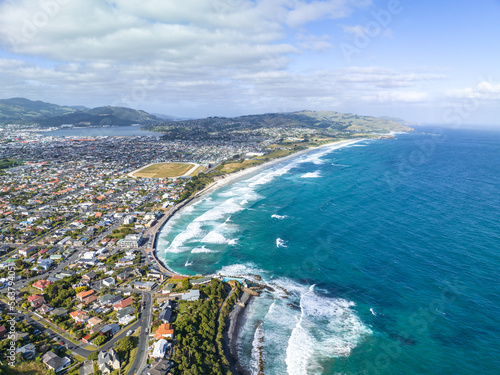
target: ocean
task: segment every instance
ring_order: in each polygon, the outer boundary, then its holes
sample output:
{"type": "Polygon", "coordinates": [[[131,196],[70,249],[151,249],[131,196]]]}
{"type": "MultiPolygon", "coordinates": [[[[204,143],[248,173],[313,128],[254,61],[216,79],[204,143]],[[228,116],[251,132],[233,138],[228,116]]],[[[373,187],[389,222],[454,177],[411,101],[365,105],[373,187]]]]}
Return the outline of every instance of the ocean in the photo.
{"type": "Polygon", "coordinates": [[[421,128],[416,133],[396,134],[396,139],[363,140],[339,149],[320,149],[277,163],[212,192],[180,212],[163,228],[158,245],[158,256],[171,268],[185,274],[257,275],[273,289],[252,300],[247,307],[238,343],[242,365],[254,374],[259,374],[259,363],[268,374],[498,374],[500,365],[500,132],[421,128]]]}

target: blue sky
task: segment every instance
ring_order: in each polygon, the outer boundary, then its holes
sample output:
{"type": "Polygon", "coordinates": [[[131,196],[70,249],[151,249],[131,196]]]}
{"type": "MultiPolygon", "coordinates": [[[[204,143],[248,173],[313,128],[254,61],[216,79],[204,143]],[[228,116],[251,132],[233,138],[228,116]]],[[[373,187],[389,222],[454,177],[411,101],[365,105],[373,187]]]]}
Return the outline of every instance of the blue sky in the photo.
{"type": "Polygon", "coordinates": [[[399,117],[411,121],[459,126],[466,124],[500,124],[500,70],[499,66],[500,4],[498,0],[471,1],[345,0],[149,0],[0,0],[0,98],[21,97],[61,104],[94,106],[119,105],[182,117],[229,116],[255,113],[292,111],[304,109],[337,111],[379,116],[385,115],[399,117]]]}

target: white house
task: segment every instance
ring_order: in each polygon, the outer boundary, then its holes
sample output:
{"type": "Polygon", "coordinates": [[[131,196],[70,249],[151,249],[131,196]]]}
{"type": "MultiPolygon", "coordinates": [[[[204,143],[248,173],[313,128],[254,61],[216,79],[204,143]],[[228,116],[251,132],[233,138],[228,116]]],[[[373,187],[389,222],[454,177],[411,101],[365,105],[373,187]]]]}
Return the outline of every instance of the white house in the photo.
{"type": "Polygon", "coordinates": [[[103,285],[109,287],[113,285],[115,285],[115,283],[116,283],[114,278],[110,277],[106,278],[102,281],[102,283],[103,285]]]}
{"type": "Polygon", "coordinates": [[[156,358],[164,358],[166,351],[170,345],[167,340],[163,339],[160,339],[153,344],[153,350],[151,356],[151,357],[156,358]]]}

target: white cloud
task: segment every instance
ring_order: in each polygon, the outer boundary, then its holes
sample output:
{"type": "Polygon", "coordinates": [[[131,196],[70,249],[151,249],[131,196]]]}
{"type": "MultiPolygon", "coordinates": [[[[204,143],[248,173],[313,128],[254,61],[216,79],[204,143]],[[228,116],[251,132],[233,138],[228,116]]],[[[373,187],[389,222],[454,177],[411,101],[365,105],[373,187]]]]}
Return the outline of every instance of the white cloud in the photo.
{"type": "Polygon", "coordinates": [[[351,26],[345,25],[343,28],[344,32],[358,36],[365,34],[366,34],[366,29],[364,26],[360,25],[351,26]]]}
{"type": "Polygon", "coordinates": [[[486,101],[493,100],[500,100],[500,84],[493,83],[491,79],[490,80],[484,81],[479,82],[475,87],[470,87],[462,89],[449,90],[445,92],[446,96],[451,99],[477,99],[486,101]]]}
{"type": "MultiPolygon", "coordinates": [[[[308,23],[342,18],[370,4],[369,0],[113,0],[13,0],[0,2],[0,46],[15,57],[0,59],[0,97],[22,96],[65,104],[83,104],[89,106],[113,104],[184,116],[225,115],[264,111],[287,111],[299,109],[338,109],[342,107],[391,105],[409,103],[417,104],[432,100],[436,95],[430,94],[429,84],[447,78],[437,69],[409,72],[371,66],[342,68],[332,57],[331,68],[315,70],[315,59],[329,54],[337,41],[329,35],[316,35],[307,29],[308,23]],[[304,67],[297,68],[299,59],[305,60],[304,67]]],[[[363,26],[353,22],[353,26],[344,26],[344,31],[354,36],[367,32],[363,26]]],[[[445,93],[455,97],[470,95],[477,87],[445,93]]],[[[391,29],[386,29],[384,36],[392,36],[391,29]]],[[[496,85],[491,90],[500,90],[496,85]]]]}
{"type": "MultiPolygon", "coordinates": [[[[346,16],[352,9],[353,0],[324,0],[311,2],[304,0],[263,0],[255,2],[248,0],[185,0],[181,1],[165,0],[122,0],[118,1],[86,0],[21,0],[0,3],[0,44],[14,53],[31,54],[61,61],[144,61],[158,58],[180,61],[196,56],[203,58],[206,52],[210,58],[210,51],[225,49],[225,56],[241,54],[243,48],[250,64],[253,59],[259,59],[261,51],[265,49],[267,53],[278,55],[294,52],[287,42],[283,42],[287,37],[286,26],[299,27],[309,22],[324,18],[337,18],[346,16]]],[[[327,47],[324,43],[314,48],[327,47]]]]}

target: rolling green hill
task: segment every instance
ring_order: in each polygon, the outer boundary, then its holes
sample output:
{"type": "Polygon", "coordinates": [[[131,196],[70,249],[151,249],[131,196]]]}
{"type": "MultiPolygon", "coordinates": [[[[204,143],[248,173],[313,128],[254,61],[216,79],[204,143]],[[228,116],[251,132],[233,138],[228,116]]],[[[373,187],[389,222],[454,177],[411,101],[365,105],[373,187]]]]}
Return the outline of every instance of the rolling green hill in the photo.
{"type": "Polygon", "coordinates": [[[168,138],[173,139],[206,138],[212,137],[219,138],[229,137],[229,133],[245,130],[256,130],[282,128],[307,128],[312,129],[327,136],[338,136],[344,134],[367,133],[388,133],[392,131],[406,132],[415,130],[398,122],[388,119],[329,111],[304,111],[285,113],[272,113],[257,115],[251,115],[232,118],[212,117],[202,119],[182,121],[167,121],[163,124],[152,125],[145,128],[155,131],[166,133],[168,138]]]}
{"type": "Polygon", "coordinates": [[[40,101],[32,101],[24,98],[0,99],[0,125],[10,124],[37,125],[48,127],[56,127],[66,124],[71,124],[83,126],[110,125],[124,125],[139,124],[143,125],[161,122],[162,120],[143,111],[122,107],[113,107],[109,106],[90,109],[80,106],[61,106],[40,101]]]}
{"type": "Polygon", "coordinates": [[[99,107],[83,111],[79,111],[59,116],[41,119],[39,120],[39,124],[43,126],[59,126],[63,124],[70,124],[87,126],[104,125],[110,125],[127,126],[133,124],[139,124],[143,125],[161,122],[162,120],[143,111],[122,107],[115,107],[108,106],[104,107],[99,107]]]}
{"type": "Polygon", "coordinates": [[[14,98],[10,99],[0,99],[0,124],[16,123],[17,124],[26,124],[33,123],[42,118],[46,118],[63,115],[77,111],[77,107],[61,106],[40,101],[33,101],[23,98],[14,98]]]}

